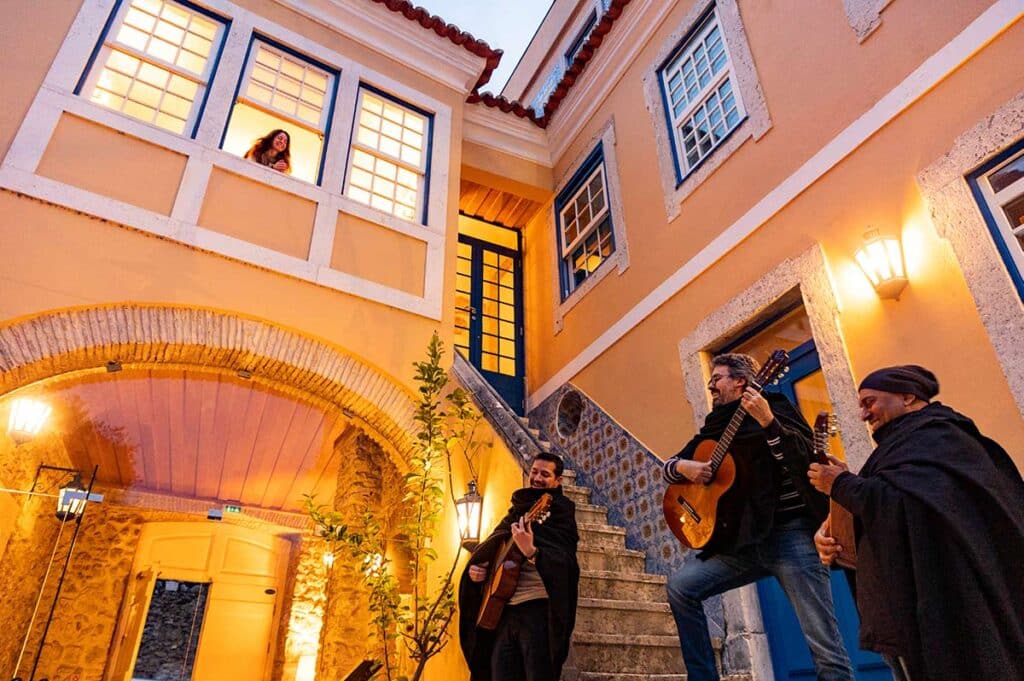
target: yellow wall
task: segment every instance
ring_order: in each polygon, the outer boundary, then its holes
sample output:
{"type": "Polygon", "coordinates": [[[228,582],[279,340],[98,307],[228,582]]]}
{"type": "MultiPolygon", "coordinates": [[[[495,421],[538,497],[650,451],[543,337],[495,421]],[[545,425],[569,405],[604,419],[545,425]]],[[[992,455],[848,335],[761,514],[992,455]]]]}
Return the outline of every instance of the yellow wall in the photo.
{"type": "Polygon", "coordinates": [[[337,221],[336,235],[330,264],[332,268],[418,296],[423,296],[426,255],[427,250],[425,242],[379,226],[351,215],[339,213],[337,221]]]}
{"type": "MultiPolygon", "coordinates": [[[[1004,443],[1023,463],[1024,426],[951,249],[937,238],[914,179],[917,173],[950,149],[956,137],[1021,91],[1024,79],[1014,62],[1024,46],[1024,24],[1018,22],[828,173],[803,194],[571,380],[655,452],[668,457],[693,432],[692,413],[684,398],[678,344],[696,325],[782,261],[822,242],[844,307],[839,322],[856,379],[880,365],[913,362],[936,368],[943,386],[942,399],[977,419],[982,430],[1004,443]],[[899,302],[881,301],[852,275],[852,255],[869,225],[904,233],[911,284],[899,302]],[[976,390],[980,380],[990,388],[976,390]]],[[[882,29],[859,45],[839,5],[801,4],[801,22],[787,22],[784,7],[741,2],[741,11],[773,126],[761,141],[748,141],[682,203],[680,216],[668,225],[660,183],[651,179],[658,162],[650,118],[644,110],[640,79],[667,34],[680,23],[690,3],[680,3],[556,165],[559,178],[614,112],[630,266],[624,274],[611,273],[566,315],[564,330],[553,335],[554,238],[548,225],[550,208],[526,228],[528,390],[536,390],[671,274],[793,172],[815,152],[972,20],[988,2],[959,3],[940,14],[929,10],[929,3],[906,0],[886,8],[882,29]]]]}

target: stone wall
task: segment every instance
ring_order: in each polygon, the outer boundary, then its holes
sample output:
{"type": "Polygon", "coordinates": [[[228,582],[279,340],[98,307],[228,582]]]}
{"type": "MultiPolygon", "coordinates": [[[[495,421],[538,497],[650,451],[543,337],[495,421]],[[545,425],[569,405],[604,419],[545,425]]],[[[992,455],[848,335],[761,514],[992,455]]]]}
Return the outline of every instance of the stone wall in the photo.
{"type": "Polygon", "coordinates": [[[152,599],[142,636],[133,675],[154,681],[178,681],[183,678],[190,679],[195,661],[206,603],[209,592],[210,583],[184,582],[159,578],[155,583],[152,599]]]}

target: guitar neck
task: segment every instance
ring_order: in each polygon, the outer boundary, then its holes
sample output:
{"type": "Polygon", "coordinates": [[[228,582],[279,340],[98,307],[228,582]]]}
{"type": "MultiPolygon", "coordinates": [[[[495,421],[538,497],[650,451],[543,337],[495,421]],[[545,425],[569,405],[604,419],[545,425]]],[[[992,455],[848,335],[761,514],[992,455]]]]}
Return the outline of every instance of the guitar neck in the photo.
{"type": "Polygon", "coordinates": [[[717,472],[729,448],[734,437],[747,413],[741,405],[733,415],[723,434],[715,448],[710,461],[712,469],[712,476],[717,472]]]}

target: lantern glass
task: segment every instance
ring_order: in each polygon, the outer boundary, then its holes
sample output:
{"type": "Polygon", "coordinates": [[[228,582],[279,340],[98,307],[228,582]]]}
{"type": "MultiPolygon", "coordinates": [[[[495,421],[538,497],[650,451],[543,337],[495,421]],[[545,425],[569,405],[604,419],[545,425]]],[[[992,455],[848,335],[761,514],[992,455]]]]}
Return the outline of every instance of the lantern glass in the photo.
{"type": "Polygon", "coordinates": [[[42,401],[30,398],[17,398],[11,402],[8,424],[8,434],[18,445],[33,439],[41,430],[52,410],[50,405],[42,401]]]}
{"type": "Polygon", "coordinates": [[[80,476],[76,474],[73,480],[61,487],[58,494],[56,515],[59,520],[64,521],[73,520],[80,516],[84,509],[86,501],[87,492],[82,483],[80,476]]]}
{"type": "Polygon", "coordinates": [[[477,491],[476,481],[471,481],[468,485],[468,493],[456,501],[456,506],[461,543],[463,547],[471,550],[479,544],[482,509],[482,497],[477,491]]]}
{"type": "Polygon", "coordinates": [[[865,234],[863,247],[856,252],[855,258],[860,268],[881,298],[897,298],[907,283],[906,273],[901,246],[897,238],[880,236],[877,230],[870,230],[865,234]]]}

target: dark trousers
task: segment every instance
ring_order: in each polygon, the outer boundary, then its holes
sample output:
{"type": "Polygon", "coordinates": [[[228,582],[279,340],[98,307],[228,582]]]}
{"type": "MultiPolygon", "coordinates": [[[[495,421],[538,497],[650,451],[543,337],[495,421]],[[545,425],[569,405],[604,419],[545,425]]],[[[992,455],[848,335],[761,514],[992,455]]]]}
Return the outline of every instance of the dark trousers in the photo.
{"type": "Polygon", "coordinates": [[[492,681],[556,681],[552,670],[548,626],[548,599],[536,599],[517,605],[506,605],[495,633],[495,640],[491,658],[492,681]]]}

